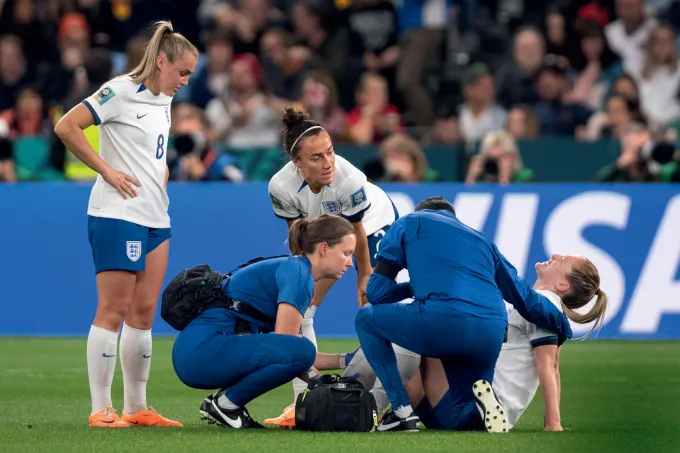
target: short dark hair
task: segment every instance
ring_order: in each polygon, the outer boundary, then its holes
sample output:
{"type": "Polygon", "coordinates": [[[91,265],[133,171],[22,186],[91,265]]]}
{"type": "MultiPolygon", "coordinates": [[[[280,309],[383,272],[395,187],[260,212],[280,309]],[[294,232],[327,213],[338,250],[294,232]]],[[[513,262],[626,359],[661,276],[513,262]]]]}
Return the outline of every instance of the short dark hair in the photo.
{"type": "Polygon", "coordinates": [[[429,197],[420,202],[415,208],[415,212],[423,210],[444,210],[456,214],[455,210],[451,203],[447,201],[444,197],[438,196],[429,197]]]}

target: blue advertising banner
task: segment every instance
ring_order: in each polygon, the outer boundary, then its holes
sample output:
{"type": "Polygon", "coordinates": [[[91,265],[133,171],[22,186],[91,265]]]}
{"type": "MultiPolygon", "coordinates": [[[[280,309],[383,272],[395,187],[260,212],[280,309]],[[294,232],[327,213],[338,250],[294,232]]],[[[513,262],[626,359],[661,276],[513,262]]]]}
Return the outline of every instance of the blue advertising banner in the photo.
{"type": "MultiPolygon", "coordinates": [[[[603,289],[610,296],[606,323],[597,338],[680,338],[680,185],[531,184],[502,187],[489,185],[469,186],[461,184],[382,184],[402,215],[409,214],[420,199],[440,194],[453,202],[461,220],[489,236],[529,282],[535,281],[534,263],[548,259],[553,253],[585,255],[599,268],[603,289]]],[[[85,335],[95,315],[97,297],[91,253],[87,237],[87,206],[90,184],[33,184],[0,185],[0,335],[85,335]]],[[[286,223],[274,216],[265,184],[202,184],[170,183],[169,188],[172,235],[166,283],[182,269],[205,262],[225,273],[253,257],[286,253],[286,223]]],[[[356,272],[350,271],[332,289],[315,317],[315,330],[320,337],[354,337],[354,317],[358,308],[356,298],[356,272]]],[[[173,330],[157,316],[153,334],[173,334],[173,330]]],[[[576,335],[587,331],[588,327],[574,326],[576,335]]]]}

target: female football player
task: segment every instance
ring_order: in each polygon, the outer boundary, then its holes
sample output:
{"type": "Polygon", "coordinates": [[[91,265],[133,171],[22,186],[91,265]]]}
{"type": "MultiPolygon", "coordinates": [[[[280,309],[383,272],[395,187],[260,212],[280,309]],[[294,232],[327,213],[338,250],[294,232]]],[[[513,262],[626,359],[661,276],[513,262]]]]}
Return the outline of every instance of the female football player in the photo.
{"type": "Polygon", "coordinates": [[[289,231],[289,246],[293,256],[265,259],[239,268],[223,281],[222,286],[228,302],[225,306],[213,306],[202,311],[177,337],[173,350],[173,363],[177,375],[188,387],[204,389],[221,389],[214,395],[209,395],[202,404],[200,411],[203,418],[226,427],[239,428],[257,428],[262,427],[250,417],[245,405],[260,395],[310,371],[316,356],[315,346],[308,340],[299,336],[303,315],[312,300],[315,282],[324,279],[338,280],[351,266],[356,243],[355,229],[346,219],[333,215],[323,215],[315,218],[295,220],[289,231]]]}
{"type": "MultiPolygon", "coordinates": [[[[363,173],[343,158],[335,154],[330,136],[320,123],[310,119],[307,113],[288,106],[284,112],[282,120],[284,125],[283,144],[291,160],[269,181],[269,193],[276,216],[285,220],[289,227],[296,218],[314,217],[325,213],[341,215],[351,222],[355,229],[357,241],[354,257],[358,274],[357,285],[357,295],[360,306],[368,302],[365,298],[366,286],[374,265],[378,244],[388,228],[399,217],[396,209],[387,195],[380,188],[369,182],[363,173]]],[[[313,326],[313,317],[316,310],[333,284],[334,279],[323,279],[316,282],[313,302],[303,318],[302,334],[316,345],[316,338],[313,326]]],[[[283,422],[294,420],[294,403],[278,418],[265,420],[265,424],[279,425],[283,422]]],[[[294,398],[303,391],[307,384],[297,379],[294,383],[294,398]]]]}
{"type": "Polygon", "coordinates": [[[183,426],[178,422],[167,419],[147,406],[146,393],[152,347],[151,328],[168,261],[170,230],[168,211],[166,148],[169,139],[170,107],[173,97],[181,87],[186,85],[197,64],[198,50],[186,38],[174,31],[171,22],[156,22],[154,33],[145,50],[142,62],[128,74],[112,79],[66,114],[55,126],[55,132],[69,149],[83,162],[99,174],[92,189],[88,207],[88,233],[95,267],[98,295],[98,308],[87,340],[87,358],[92,407],[88,425],[96,427],[163,426],[183,426]],[[111,386],[116,365],[119,333],[122,324],[120,354],[124,383],[124,410],[122,418],[117,415],[111,401],[111,386]],[[99,126],[101,151],[98,155],[88,143],[83,130],[94,124],[99,126]]]}

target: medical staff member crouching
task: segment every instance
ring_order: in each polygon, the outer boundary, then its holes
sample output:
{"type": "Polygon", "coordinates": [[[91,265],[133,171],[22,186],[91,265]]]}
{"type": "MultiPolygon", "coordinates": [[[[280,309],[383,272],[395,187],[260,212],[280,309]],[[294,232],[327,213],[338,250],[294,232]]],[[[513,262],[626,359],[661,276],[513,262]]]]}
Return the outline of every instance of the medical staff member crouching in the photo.
{"type": "Polygon", "coordinates": [[[222,285],[228,301],[227,305],[208,308],[186,326],[177,338],[173,350],[173,365],[178,378],[189,387],[203,389],[220,389],[216,394],[206,397],[200,408],[202,418],[221,425],[234,428],[261,428],[262,426],[251,418],[245,405],[257,397],[297,377],[307,380],[316,356],[316,349],[308,339],[299,336],[303,314],[312,300],[315,281],[324,278],[339,279],[352,264],[352,257],[356,244],[354,228],[346,219],[333,215],[323,215],[315,218],[296,220],[289,230],[289,248],[294,256],[266,259],[237,269],[222,285]]]}

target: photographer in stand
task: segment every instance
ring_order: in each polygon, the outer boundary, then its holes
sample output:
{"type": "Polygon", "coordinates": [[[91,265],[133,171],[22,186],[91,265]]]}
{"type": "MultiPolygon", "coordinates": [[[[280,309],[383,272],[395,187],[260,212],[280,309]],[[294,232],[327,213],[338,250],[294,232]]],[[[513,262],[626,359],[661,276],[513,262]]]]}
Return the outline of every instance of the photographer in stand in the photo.
{"type": "Polygon", "coordinates": [[[621,152],[620,156],[615,162],[600,169],[596,176],[596,182],[680,182],[680,155],[670,137],[654,138],[649,130],[639,123],[633,123],[622,136],[620,142],[621,152]]]}
{"type": "Polygon", "coordinates": [[[174,147],[170,148],[168,156],[168,165],[170,169],[170,180],[177,181],[222,181],[238,183],[246,180],[243,171],[238,168],[236,159],[229,155],[220,153],[215,150],[209,136],[209,132],[204,117],[199,113],[187,115],[180,119],[176,127],[173,127],[174,147]]]}
{"type": "Polygon", "coordinates": [[[465,180],[467,184],[473,184],[483,182],[499,183],[503,184],[533,181],[534,177],[533,171],[524,167],[516,142],[508,132],[501,130],[488,133],[483,138],[480,153],[472,157],[465,180]]]}

